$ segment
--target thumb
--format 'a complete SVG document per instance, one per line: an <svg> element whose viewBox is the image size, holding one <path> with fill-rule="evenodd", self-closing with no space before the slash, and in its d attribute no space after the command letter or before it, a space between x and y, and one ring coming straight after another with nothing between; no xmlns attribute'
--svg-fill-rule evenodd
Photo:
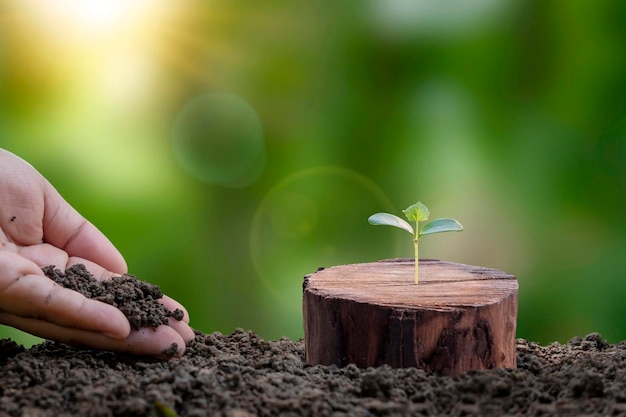
<svg viewBox="0 0 626 417"><path fill-rule="evenodd" d="M122 274L127 272L127 266L123 257L107 237L81 215L68 203L64 199L52 185L46 181L45 186L45 204L43 222L43 235L44 241L64 250L71 256L83 258L93 262L114 273Z"/></svg>

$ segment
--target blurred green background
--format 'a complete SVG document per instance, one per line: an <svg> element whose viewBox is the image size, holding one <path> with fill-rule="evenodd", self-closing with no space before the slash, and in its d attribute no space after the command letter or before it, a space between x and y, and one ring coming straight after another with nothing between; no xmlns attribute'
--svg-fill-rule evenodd
<svg viewBox="0 0 626 417"><path fill-rule="evenodd" d="M399 212L419 199L429 207L433 217L455 217L465 225L464 233L430 236L421 243L421 256L497 268L517 276L520 284L518 336L546 344L597 331L613 343L626 338L626 52L626 3L621 1L423 0L384 0L293 2L280 1L4 0L0 6L0 146L21 156L40 170L72 205L110 237L127 259L130 272L157 285L188 308L194 327L206 332L252 329L266 339L302 337L301 286L303 276L325 266L412 256L412 243L402 230L369 226L366 217L378 211ZM28 345L37 339L3 326L0 335Z"/></svg>

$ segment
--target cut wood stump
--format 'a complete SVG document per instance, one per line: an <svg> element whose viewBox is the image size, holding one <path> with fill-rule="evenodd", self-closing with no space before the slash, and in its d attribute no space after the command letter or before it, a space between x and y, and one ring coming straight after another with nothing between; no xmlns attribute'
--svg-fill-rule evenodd
<svg viewBox="0 0 626 417"><path fill-rule="evenodd" d="M515 277L495 269L434 260L420 260L420 282L416 285L414 281L414 259L395 259L378 262L338 266L320 270L306 277L303 286L303 311L306 359L308 363L344 366L352 363L362 368L386 364L392 367L416 367L447 375L459 373L474 369L486 369L499 367L512 368L516 366L516 325L518 305L518 283Z"/></svg>

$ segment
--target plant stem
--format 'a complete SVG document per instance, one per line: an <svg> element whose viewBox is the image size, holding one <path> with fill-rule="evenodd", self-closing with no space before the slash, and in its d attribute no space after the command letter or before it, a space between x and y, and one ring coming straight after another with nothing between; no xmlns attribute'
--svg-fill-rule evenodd
<svg viewBox="0 0 626 417"><path fill-rule="evenodd" d="M415 263L415 284L419 283L418 282L418 269L419 265L418 248L418 239L414 239L414 243Z"/></svg>

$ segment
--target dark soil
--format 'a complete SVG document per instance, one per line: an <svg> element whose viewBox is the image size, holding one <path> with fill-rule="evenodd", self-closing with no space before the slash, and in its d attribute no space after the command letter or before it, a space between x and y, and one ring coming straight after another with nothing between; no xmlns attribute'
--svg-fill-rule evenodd
<svg viewBox="0 0 626 417"><path fill-rule="evenodd" d="M46 342L26 350L7 340L0 341L0 416L163 416L167 410L174 410L180 416L399 416L404 415L451 416L556 415L617 416L626 415L626 342L610 346L596 334L574 339L565 345L555 344L544 347L519 339L518 344L518 368L470 372L454 377L430 375L418 369L392 369L386 366L361 370L352 365L343 368L306 365L303 359L303 342L290 340L264 341L254 334L238 330L230 335L197 333L184 357L160 361L120 354L87 350Z"/></svg>
<svg viewBox="0 0 626 417"><path fill-rule="evenodd" d="M139 280L135 276L128 274L116 276L109 280L98 281L87 271L84 265L78 264L63 272L51 266L43 267L43 273L61 286L80 292L87 297L95 299L117 307L125 314L129 321L132 329L136 330L142 327L150 327L155 329L160 325L168 325L168 316L180 321L184 314L180 309L170 311L157 301L164 296L158 286Z"/></svg>
<svg viewBox="0 0 626 417"><path fill-rule="evenodd" d="M42 343L27 350L9 340L0 340L0 417L91 416L276 416L518 416L575 416L626 416L626 341L612 346L596 334L574 339L564 345L555 343L545 347L520 339L517 343L517 368L469 372L458 376L437 376L415 368L393 369L386 367L359 369L353 365L342 368L305 364L303 342L290 340L264 341L253 333L238 330L230 335L197 333L183 357L163 361L123 354L90 350L49 342ZM150 305L160 298L160 292L129 275L112 287L130 285L121 295L116 291L108 295L97 288L102 284L88 284L92 296L117 304L130 293ZM84 282L84 270L65 273L46 271L51 275L64 280ZM136 322L137 326L154 326L161 322L147 318ZM167 319L169 312L157 309L153 312Z"/></svg>

